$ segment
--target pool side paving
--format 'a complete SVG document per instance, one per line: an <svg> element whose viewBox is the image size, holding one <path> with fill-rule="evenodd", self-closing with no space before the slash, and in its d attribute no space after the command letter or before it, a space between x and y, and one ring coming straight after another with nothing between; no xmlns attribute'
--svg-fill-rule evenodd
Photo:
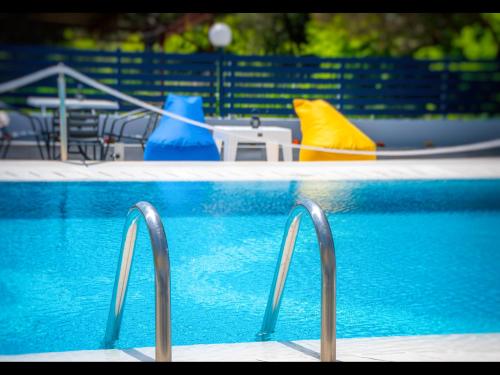
<svg viewBox="0 0 500 375"><path fill-rule="evenodd" d="M84 164L79 161L62 162L58 161L30 161L8 160L0 161L0 181L189 181L302 180L382 180L441 179L500 179L500 158L472 158L466 159L454 158L450 159L381 160L368 162L317 162L311 163L289 162L152 162L131 161L111 162L95 162Z"/></svg>
<svg viewBox="0 0 500 375"><path fill-rule="evenodd" d="M471 361L475 362L484 361L500 361L500 333L490 334L432 335L368 338L337 339L337 360L348 362L384 362L391 361L404 362L423 361L430 362L447 361L454 362ZM320 340L301 340L299 341L277 342L276 341L227 344L221 344L178 346L173 347L172 360L182 362L192 361L209 362L213 361L228 362L252 362L256 361L271 362L293 361L302 362L319 362ZM154 361L154 346L143 348L76 351L0 356L0 361L26 361L30 362L45 361Z"/></svg>

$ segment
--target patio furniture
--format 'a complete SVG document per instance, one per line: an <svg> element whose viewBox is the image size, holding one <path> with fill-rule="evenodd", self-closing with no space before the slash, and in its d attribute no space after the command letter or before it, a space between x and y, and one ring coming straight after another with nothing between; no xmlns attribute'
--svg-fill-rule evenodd
<svg viewBox="0 0 500 375"><path fill-rule="evenodd" d="M294 108L301 122L302 140L302 145L314 146L325 148L365 151L376 151L376 143L353 124L341 113L333 106L325 100L319 99L314 100L296 99L293 102ZM347 160L376 160L376 155L358 155L317 151L301 149L299 156L299 161L324 161Z"/></svg>
<svg viewBox="0 0 500 375"><path fill-rule="evenodd" d="M81 99L65 98L65 105L68 110L72 109L73 110L119 110L119 106L118 102L105 100ZM27 97L27 104L34 107L40 108L43 116L47 116L47 109L55 109L59 108L60 104L60 99L56 97Z"/></svg>
<svg viewBox="0 0 500 375"><path fill-rule="evenodd" d="M46 139L48 143L47 148L54 159L56 154L55 147L55 143L59 141L59 119L55 119L58 115L61 100L57 97L41 97L31 96L27 98L27 104L36 107L40 108L42 116L46 121ZM98 116L95 111L104 110L118 110L119 106L118 102L106 100L99 100L80 98L65 98L65 107L67 111L75 111L79 110L83 113L97 117L97 123L99 125ZM98 136L94 134L85 141L83 136L77 135L79 126L76 126L72 144L77 146L80 153L87 159L88 155L86 151L87 147L92 145L94 149L94 155L96 146L101 144L102 138L102 133ZM55 110L52 120L52 130L50 130L49 120L50 116L46 109L51 109ZM101 159L106 157L105 152L107 149L101 148ZM88 127L86 125L87 131L92 121L90 117L86 119ZM78 121L77 117L72 119ZM78 138L78 145L75 143ZM70 147L68 138L68 148Z"/></svg>
<svg viewBox="0 0 500 375"><path fill-rule="evenodd" d="M208 129L192 125L184 121L166 115L162 117L158 126L148 139L144 154L144 160L153 161L160 160L183 161L187 160L196 161L220 161L220 155L212 135ZM188 119L204 123L203 100L201 96L185 96L169 94L164 106L165 110Z"/></svg>
<svg viewBox="0 0 500 375"><path fill-rule="evenodd" d="M113 144L115 149L112 155L113 159L115 158L116 150L118 148L124 150L124 141L127 143L139 143L144 151L147 140L149 136L155 129L158 121L159 114L149 111L150 110L137 109L113 118L111 116L107 118L110 122L110 127L107 131L107 124L104 125L103 137L106 144L105 154L107 155L110 145ZM138 120L141 120L139 130L135 135L131 132L126 132L134 123L139 124ZM142 127L142 121L146 121L145 127ZM123 161L123 154L121 158Z"/></svg>
<svg viewBox="0 0 500 375"><path fill-rule="evenodd" d="M267 161L271 161L275 162L279 161L279 145L267 142L270 140L288 144L292 143L292 133L291 129L287 128L272 126L261 126L257 128L250 126L216 126L213 135L220 153L220 151L224 143L223 158L224 161L235 161L238 147L238 143L248 143L250 142L236 137L238 135L256 138L258 143L259 137L266 146ZM293 161L292 153L292 149L288 147L283 147L283 161ZM218 130L228 131L235 136L219 132Z"/></svg>
<svg viewBox="0 0 500 375"><path fill-rule="evenodd" d="M11 145L12 141L25 140L31 140L35 139L41 158L45 159L42 145L46 146L46 142L43 142L46 131L43 121L37 117L26 114L12 105L0 102L0 112L2 112L2 116L0 130L0 155L2 159L6 158ZM22 125L16 124L16 131L12 132L9 130L9 126L15 122L23 123L24 127L23 129ZM47 157L48 155L48 148L47 150Z"/></svg>
<svg viewBox="0 0 500 375"><path fill-rule="evenodd" d="M71 110L67 112L67 117L66 121L68 133L68 153L81 154L85 160L91 160L88 153L88 149L91 148L93 152L93 160L97 160L97 150L99 147L99 160L104 160L106 156L105 152L107 151L99 124L99 115L89 111L77 111ZM52 120L53 125L52 130L48 134L48 138L52 148L52 156L55 160L60 157L56 154L56 143L60 141L59 137L60 133L60 119L58 111L56 111ZM76 152L73 148L76 148Z"/></svg>

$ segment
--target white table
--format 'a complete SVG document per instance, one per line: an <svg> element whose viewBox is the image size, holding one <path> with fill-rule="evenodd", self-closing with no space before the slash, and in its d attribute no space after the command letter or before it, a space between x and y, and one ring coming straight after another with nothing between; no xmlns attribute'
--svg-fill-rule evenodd
<svg viewBox="0 0 500 375"><path fill-rule="evenodd" d="M262 126L256 129L249 126L214 126L213 136L220 153L222 147L222 143L224 143L223 161L235 161L238 145L238 143L249 143L253 141L237 138L238 135L254 138L256 143L262 142L266 144L267 161L279 161L279 145L266 142L267 140L271 140L288 144L292 143L292 133L291 129L287 128L271 126ZM292 153L292 149L288 147L283 147L283 157L284 161L293 161ZM229 131L232 134L222 133L217 130Z"/></svg>
<svg viewBox="0 0 500 375"><path fill-rule="evenodd" d="M63 95L60 97L27 97L27 103L28 105L40 108L43 117L47 117L47 108L55 109L60 107L62 98L64 98L64 109L91 109L93 113L96 110L119 110L119 105L117 102L105 100L80 99L74 98L65 98L64 85L63 83L62 88L59 85L59 91ZM67 130L65 121L61 121L60 132L60 138L61 160L66 161L68 157L68 145Z"/></svg>
<svg viewBox="0 0 500 375"><path fill-rule="evenodd" d="M71 109L84 109L107 110L118 110L119 106L118 102L106 100L81 99L71 98L65 98L65 104L66 108ZM58 108L60 105L60 99L56 97L27 97L27 104L31 106L40 108L43 116L47 115L47 108Z"/></svg>

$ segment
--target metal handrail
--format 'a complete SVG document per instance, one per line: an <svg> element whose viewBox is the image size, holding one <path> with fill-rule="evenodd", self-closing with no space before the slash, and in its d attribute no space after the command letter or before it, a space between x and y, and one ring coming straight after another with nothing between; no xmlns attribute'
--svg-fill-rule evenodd
<svg viewBox="0 0 500 375"><path fill-rule="evenodd" d="M165 233L160 216L156 210L150 203L142 201L137 203L129 209L123 233L120 257L116 274L114 289L109 312L104 343L104 348L112 348L119 335L125 299L136 240L138 220L142 217L145 221L148 229L154 259L156 300L155 298L156 350L155 355L156 361L171 361L172 356L171 333L170 288L170 265L168 247Z"/></svg>
<svg viewBox="0 0 500 375"><path fill-rule="evenodd" d="M321 348L320 357L321 361L336 361L336 259L333 239L329 223L323 210L312 200L302 197L296 203L289 215L284 234L273 280L261 329L258 335L261 339L267 339L274 331L282 299L283 292L300 224L301 217L304 212L308 214L313 221L319 246L321 261L322 281L321 304Z"/></svg>

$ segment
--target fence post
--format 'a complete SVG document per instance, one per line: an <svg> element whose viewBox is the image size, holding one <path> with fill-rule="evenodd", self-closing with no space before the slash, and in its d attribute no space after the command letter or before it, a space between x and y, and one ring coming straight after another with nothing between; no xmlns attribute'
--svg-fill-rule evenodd
<svg viewBox="0 0 500 375"><path fill-rule="evenodd" d="M449 97L448 99L449 69L449 65L447 61L444 61L444 66L443 71L441 74L440 97L440 108L441 116L444 118L448 117L447 116L448 107L448 103Z"/></svg>
<svg viewBox="0 0 500 375"><path fill-rule="evenodd" d="M121 53L121 49L119 46L116 50L116 88L119 90L121 90L121 62L122 58Z"/></svg>
<svg viewBox="0 0 500 375"><path fill-rule="evenodd" d="M339 78L339 85L338 104L338 108L339 110L343 110L344 89L344 65L345 61L339 60L341 65L339 71L338 70Z"/></svg>
<svg viewBox="0 0 500 375"><path fill-rule="evenodd" d="M66 96L66 85L64 73L60 72L58 76L58 85L59 107L59 119L60 141L60 147L61 161L67 161L68 157L68 146L66 116L66 106L65 102ZM62 67L64 66L61 62L58 66Z"/></svg>
<svg viewBox="0 0 500 375"><path fill-rule="evenodd" d="M224 52L223 48L220 48L217 55L217 109L217 113L219 117L223 117L224 113L223 96L224 96L223 89L224 84L223 83L223 68L224 56Z"/></svg>
<svg viewBox="0 0 500 375"><path fill-rule="evenodd" d="M224 62L225 63L222 78L223 86L222 109L225 117L230 118L232 113L232 96L233 98L232 89L233 61L229 55L225 53Z"/></svg>

